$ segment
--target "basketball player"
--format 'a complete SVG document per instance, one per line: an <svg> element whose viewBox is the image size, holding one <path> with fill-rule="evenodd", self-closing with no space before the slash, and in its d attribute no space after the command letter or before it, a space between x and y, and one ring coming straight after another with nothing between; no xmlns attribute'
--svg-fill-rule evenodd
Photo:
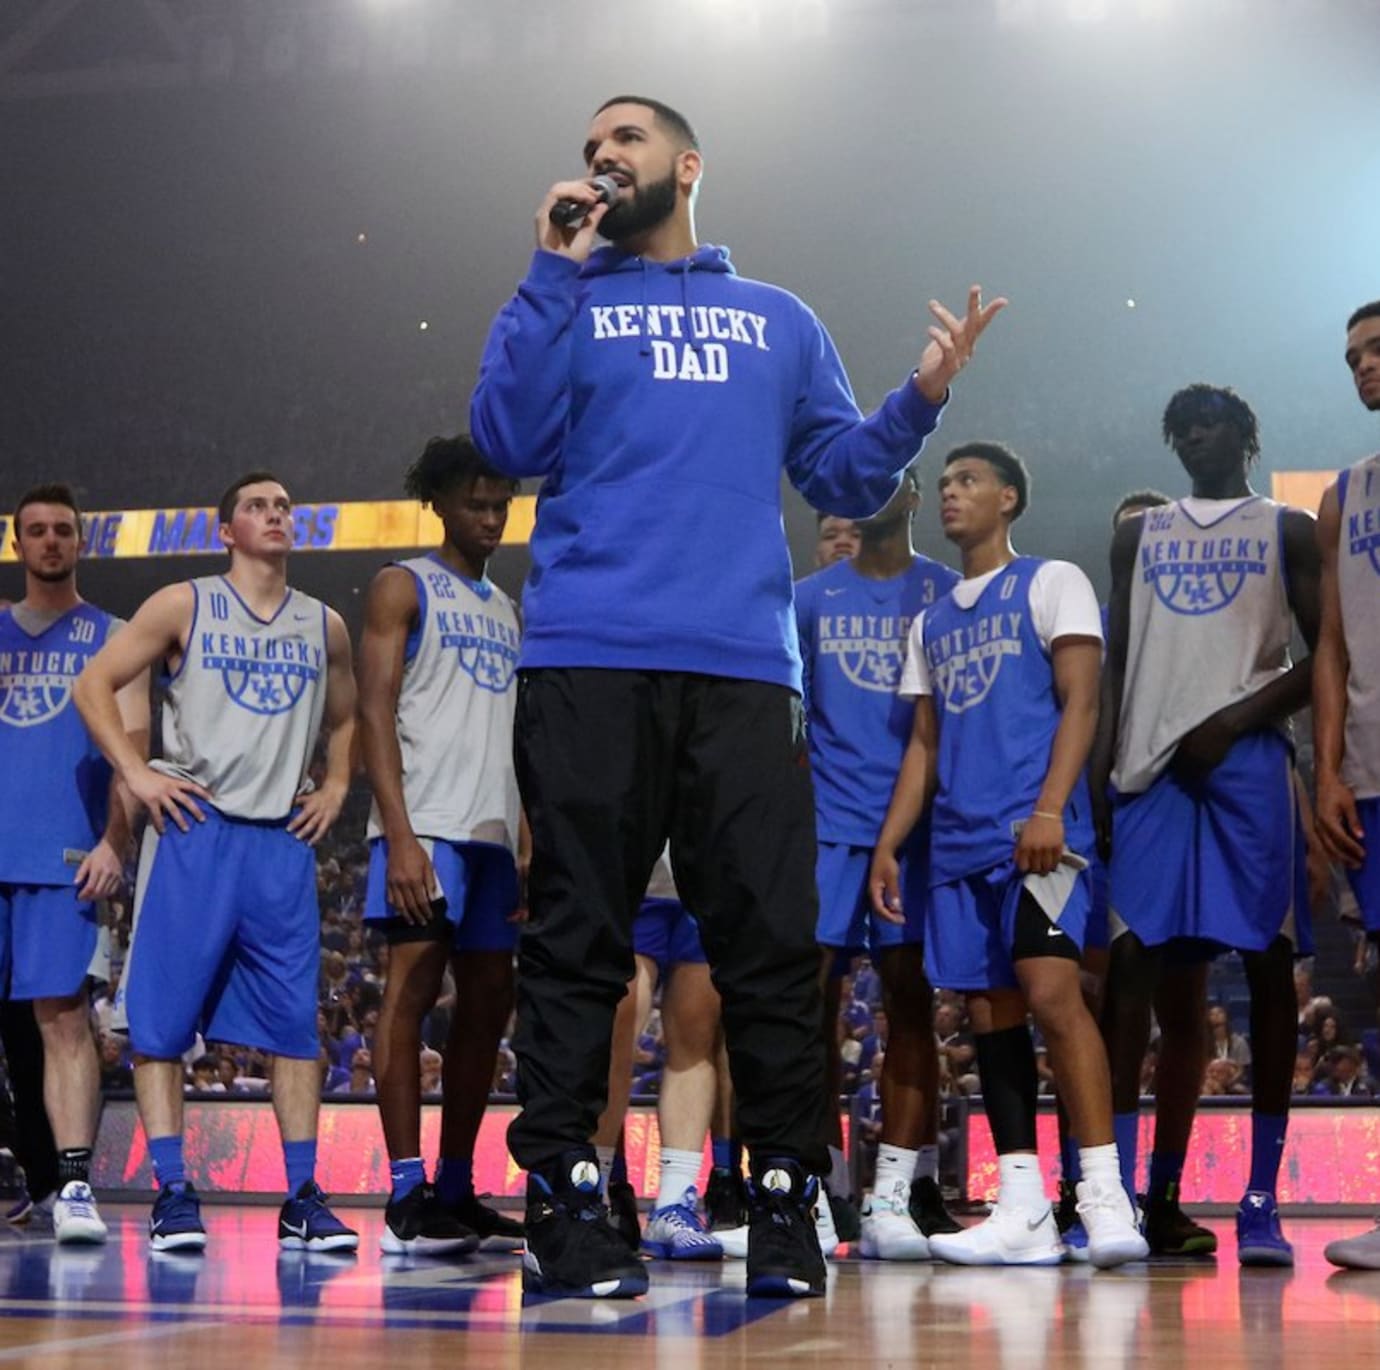
<svg viewBox="0 0 1380 1370"><path fill-rule="evenodd" d="M657 1107L660 1138L660 1160L657 1197L639 1244L649 1255L668 1260L720 1260L726 1253L720 1237L707 1231L696 1186L705 1137L714 1111L718 1089L717 1050L721 1008L695 922L679 898L667 850L662 850L633 926L636 972L616 1015L607 1104L595 1136L595 1148L611 1204L616 1188L625 1195L626 1177L618 1178L616 1148L628 1106L635 1046L648 1020L657 986L662 987L661 1021L666 1050ZM614 1213L618 1227L630 1239L636 1218L635 1203L630 1218L626 1210Z"/></svg>
<svg viewBox="0 0 1380 1370"><path fill-rule="evenodd" d="M1303 878L1288 717L1308 701L1312 662L1290 665L1289 646L1295 620L1311 648L1318 629L1318 552L1312 516L1253 494L1248 471L1259 454L1258 421L1248 405L1232 390L1197 383L1174 394L1165 410L1162 433L1192 480L1193 496L1126 520L1114 533L1108 655L1093 790L1103 842L1110 840L1111 906L1116 914L1105 1018L1120 1105L1135 1099L1128 1073L1138 1072L1148 1036L1148 1003L1166 963L1201 961L1228 947L1241 952L1251 992L1251 1043L1254 1056L1251 1177L1237 1216L1238 1252L1243 1264L1290 1265L1293 1251L1280 1230L1275 1193L1289 1110L1296 1034L1292 958L1311 949L1308 903L1296 893ZM1157 1140L1151 1204L1176 1195L1184 1158ZM1201 1079L1203 1002L1192 1003L1199 1039L1182 1074L1180 1109L1192 1111ZM1137 1113L1118 1113L1124 1173L1133 1177ZM1109 774L1116 793L1109 810L1105 785Z"/></svg>
<svg viewBox="0 0 1380 1370"><path fill-rule="evenodd" d="M201 1028L207 1038L244 1044L273 1054L272 1096L283 1144L289 1192L277 1222L281 1248L353 1251L359 1239L332 1214L314 1177L321 1080L316 1018L320 936L313 847L336 821L348 788L355 699L348 633L338 613L287 585L286 564L292 544L292 506L285 487L269 472L255 471L234 482L219 502L219 534L231 557L228 572L176 584L156 592L88 665L75 688L78 708L101 749L148 814L136 894L136 924L126 968L126 996L137 1099L159 1189L149 1223L153 1250L200 1249L207 1242L196 1191L186 1178L182 1142L182 1057ZM162 759L147 764L124 734L115 694L155 663L167 663ZM324 780L313 790L307 768L323 717L330 731Z"/></svg>
<svg viewBox="0 0 1380 1370"><path fill-rule="evenodd" d="M1100 613L1087 577L1072 564L1015 555L1009 529L1027 506L1029 479L1023 462L1000 443L963 444L949 453L939 484L943 530L962 554L963 580L914 621L899 693L916 700L912 733L872 863L870 890L876 914L899 925L906 916L898 857L927 808L931 810L929 887L924 926L926 957L934 984L968 993L986 1108L1001 1166L998 1199L990 1218L964 1232L931 1236L931 1253L959 1264L1054 1264L1064 1257L1052 1209L1045 1195L1035 1147L1036 1070L1027 1013L1040 1029L1080 1147L1079 1205L1092 1263L1106 1268L1145 1256L1146 1247L1119 1179L1106 1058L1096 1024L1082 998L1079 963L1091 896L1086 854L1094 842L1085 767L1095 728L1101 645Z"/></svg>
<svg viewBox="0 0 1380 1370"><path fill-rule="evenodd" d="M816 568L823 568L840 560L846 560L856 555L861 544L860 525L856 521L817 512L817 538L815 552Z"/></svg>
<svg viewBox="0 0 1380 1370"><path fill-rule="evenodd" d="M834 564L797 583L796 600L817 819L820 914L817 927L824 995L822 1034L828 1065L830 1198L850 1193L838 1111L841 1065L836 1036L842 979L854 957L868 952L881 977L889 1034L881 1081L882 1125L875 1183L861 1223L861 1252L865 1257L895 1260L928 1259L928 1232L960 1230L944 1210L938 1186L938 1053L922 945L928 830L919 823L902 855L908 887L922 893L907 902L907 921L899 926L872 914L868 888L869 867L910 731L914 703L896 696L909 628L916 614L938 602L959 579L954 571L913 551L912 524L921 503L917 468L905 471L901 487L880 513L859 525L862 545L854 559ZM911 1214L913 1180L925 1224L923 1229ZM851 1237L839 1223L839 1238Z"/></svg>
<svg viewBox="0 0 1380 1370"><path fill-rule="evenodd" d="M1344 866L1370 940L1380 942L1380 620L1380 455L1372 456L1345 470L1324 494L1317 527L1322 559L1322 613L1312 690L1317 778L1316 830L1329 856ZM1362 403L1373 413L1380 413L1380 300L1358 308L1348 320L1345 357ZM1369 1232L1330 1243L1324 1250L1328 1261L1346 1268L1380 1269L1380 1226Z"/></svg>
<svg viewBox="0 0 1380 1370"><path fill-rule="evenodd" d="M0 614L0 946L0 984L11 1001L31 1001L43 1042L43 1093L58 1153L58 1193L53 1206L54 1232L59 1243L104 1242L107 1233L89 1186L89 1168L99 1113L99 1063L91 1030L87 973L98 939L96 903L119 889L130 832L124 798L71 700L75 680L120 622L80 597L76 571L83 543L80 511L68 486L56 483L34 487L21 497L14 517L14 547L25 574L25 597ZM116 717L132 751L147 749L149 680L145 674L132 679L115 704Z"/></svg>
<svg viewBox="0 0 1380 1370"><path fill-rule="evenodd" d="M406 491L438 514L445 534L438 551L381 569L369 590L359 664L361 745L374 799L369 821L370 865L364 918L383 931L390 947L389 971L374 1041L373 1062L392 1183L380 1245L386 1254L465 1252L480 1244L512 1250L521 1244L521 1226L478 1202L472 1184L473 1150L490 1090L497 1050L512 1007L512 955L517 941L519 803L512 761L514 674L520 631L516 606L486 575L487 561L500 544L517 483L488 467L468 437L433 438L406 475ZM441 1154L436 1189L428 1183L420 1150L421 1095L417 1065L423 1017L434 1007L448 963L457 989L444 1065Z"/></svg>

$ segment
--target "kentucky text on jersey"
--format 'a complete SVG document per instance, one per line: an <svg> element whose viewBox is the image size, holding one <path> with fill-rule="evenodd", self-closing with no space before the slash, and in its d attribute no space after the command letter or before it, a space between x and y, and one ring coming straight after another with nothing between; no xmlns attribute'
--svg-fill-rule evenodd
<svg viewBox="0 0 1380 1370"><path fill-rule="evenodd" d="M936 690L943 698L946 710L957 712L981 701L992 687L1004 656L1022 654L1020 634L1023 612L1000 612L983 616L975 622L925 639L925 656Z"/></svg>
<svg viewBox="0 0 1380 1370"><path fill-rule="evenodd" d="M1370 552L1380 547L1380 508L1370 507L1347 514L1347 535L1350 552L1355 555Z"/></svg>
<svg viewBox="0 0 1380 1370"><path fill-rule="evenodd" d="M823 615L818 619L817 642L819 654L840 657L842 667L850 681L862 688L892 694L898 685L911 623L911 616L864 614L844 615Z"/></svg>

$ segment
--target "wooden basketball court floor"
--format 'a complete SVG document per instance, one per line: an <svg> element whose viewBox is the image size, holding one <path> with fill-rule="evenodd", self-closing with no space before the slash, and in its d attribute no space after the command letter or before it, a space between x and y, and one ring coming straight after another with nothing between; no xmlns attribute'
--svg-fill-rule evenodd
<svg viewBox="0 0 1380 1370"><path fill-rule="evenodd" d="M1380 1272L1335 1272L1321 1255L1326 1241L1367 1227L1363 1219L1293 1218L1285 1224L1299 1255L1294 1271L1239 1269L1230 1221L1213 1221L1222 1245L1216 1261L1144 1264L1106 1273L1085 1268L987 1269L879 1264L845 1257L832 1262L826 1299L787 1303L745 1299L742 1265L653 1264L651 1293L630 1303L524 1299L516 1257L482 1255L451 1263L379 1256L380 1209L338 1210L362 1230L358 1257L278 1253L274 1209L237 1206L206 1207L211 1243L204 1256L153 1254L147 1250L144 1207L104 1205L112 1236L105 1248L57 1248L50 1235L0 1233L0 1363L50 1367L301 1368L539 1365L545 1370L708 1369L724 1366L941 1366L964 1370L1163 1366L1176 1370L1380 1366Z"/></svg>

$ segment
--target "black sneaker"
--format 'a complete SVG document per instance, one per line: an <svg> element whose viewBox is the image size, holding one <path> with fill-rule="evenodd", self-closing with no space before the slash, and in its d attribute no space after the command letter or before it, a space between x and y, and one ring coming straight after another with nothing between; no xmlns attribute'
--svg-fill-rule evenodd
<svg viewBox="0 0 1380 1370"><path fill-rule="evenodd" d="M768 1160L756 1171L749 1189L750 1218L746 1288L749 1297L785 1298L822 1296L825 1291L826 1273L813 1214L815 1203L825 1201L818 1179L806 1175L797 1162L787 1159Z"/></svg>
<svg viewBox="0 0 1380 1370"><path fill-rule="evenodd" d="M1169 1185L1163 1197L1145 1198L1143 1231L1152 1256L1212 1256L1217 1252L1218 1240L1216 1234L1193 1221L1180 1207L1178 1183Z"/></svg>
<svg viewBox="0 0 1380 1370"><path fill-rule="evenodd" d="M380 1240L380 1252L386 1255L462 1255L475 1251L481 1243L478 1235L440 1204L431 1184L421 1184L413 1188L398 1200L389 1202L385 1210L385 1224Z"/></svg>
<svg viewBox="0 0 1380 1370"><path fill-rule="evenodd" d="M946 1208L940 1186L932 1177L920 1177L912 1181L909 1204L910 1216L925 1237L954 1234L963 1230L962 1226Z"/></svg>
<svg viewBox="0 0 1380 1370"><path fill-rule="evenodd" d="M449 1214L477 1235L479 1249L488 1252L512 1253L522 1250L524 1231L522 1223L485 1204L480 1196L470 1195L445 1209Z"/></svg>
<svg viewBox="0 0 1380 1370"><path fill-rule="evenodd" d="M716 1167L711 1170L704 1198L704 1205L709 1231L734 1229L745 1225L748 1219L748 1210L746 1189L742 1174L725 1167Z"/></svg>
<svg viewBox="0 0 1380 1370"><path fill-rule="evenodd" d="M1059 1185L1059 1197L1054 1209L1056 1225L1061 1236L1068 1232L1078 1220L1076 1186L1061 1178Z"/></svg>
<svg viewBox="0 0 1380 1370"><path fill-rule="evenodd" d="M628 1181L609 1181L607 1195L611 1224L635 1254L641 1251L642 1234L636 1192Z"/></svg>
<svg viewBox="0 0 1380 1370"><path fill-rule="evenodd" d="M591 1151L570 1151L545 1175L529 1172L523 1260L523 1289L529 1293L586 1298L633 1297L646 1292L649 1283L646 1268L611 1225L601 1197L599 1167Z"/></svg>

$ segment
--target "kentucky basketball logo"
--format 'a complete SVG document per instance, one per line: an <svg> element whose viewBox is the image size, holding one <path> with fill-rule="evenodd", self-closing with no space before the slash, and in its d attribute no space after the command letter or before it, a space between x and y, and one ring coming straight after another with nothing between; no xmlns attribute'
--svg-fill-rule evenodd
<svg viewBox="0 0 1380 1370"><path fill-rule="evenodd" d="M1143 582L1151 586L1160 602L1178 615L1199 616L1218 612L1233 601L1251 576L1265 576L1268 569L1269 540L1254 537L1226 536L1174 536L1144 541L1139 552Z"/></svg>
<svg viewBox="0 0 1380 1370"><path fill-rule="evenodd" d="M1375 572L1380 575L1380 506L1374 506L1347 513L1346 528L1349 551L1353 557L1367 556Z"/></svg>
<svg viewBox="0 0 1380 1370"><path fill-rule="evenodd" d="M894 615L841 614L821 616L818 621L819 653L823 656L835 658L847 679L860 689L894 695L899 683L910 619Z"/></svg>
<svg viewBox="0 0 1380 1370"><path fill-rule="evenodd" d="M60 714L70 701L72 682L85 660L77 654L61 652L21 652L0 652L0 721L10 726L23 728L47 723ZM49 669L49 662L57 668Z"/></svg>
<svg viewBox="0 0 1380 1370"><path fill-rule="evenodd" d="M228 633L206 632L201 634L201 660L203 669L219 671L229 698L239 707L259 715L276 715L290 711L320 676L323 666L323 650L297 638L260 638Z"/></svg>
<svg viewBox="0 0 1380 1370"><path fill-rule="evenodd" d="M985 616L959 629L926 637L925 654L936 696L942 700L944 712L951 714L961 713L982 703L990 693L998 678L1004 661L1009 656L1022 656L1021 626L1023 612L1002 612Z"/></svg>
<svg viewBox="0 0 1380 1370"><path fill-rule="evenodd" d="M518 636L513 627L488 614L440 609L436 614L436 624L442 648L455 650L460 666L480 688L499 694L506 692L511 685L518 657Z"/></svg>

